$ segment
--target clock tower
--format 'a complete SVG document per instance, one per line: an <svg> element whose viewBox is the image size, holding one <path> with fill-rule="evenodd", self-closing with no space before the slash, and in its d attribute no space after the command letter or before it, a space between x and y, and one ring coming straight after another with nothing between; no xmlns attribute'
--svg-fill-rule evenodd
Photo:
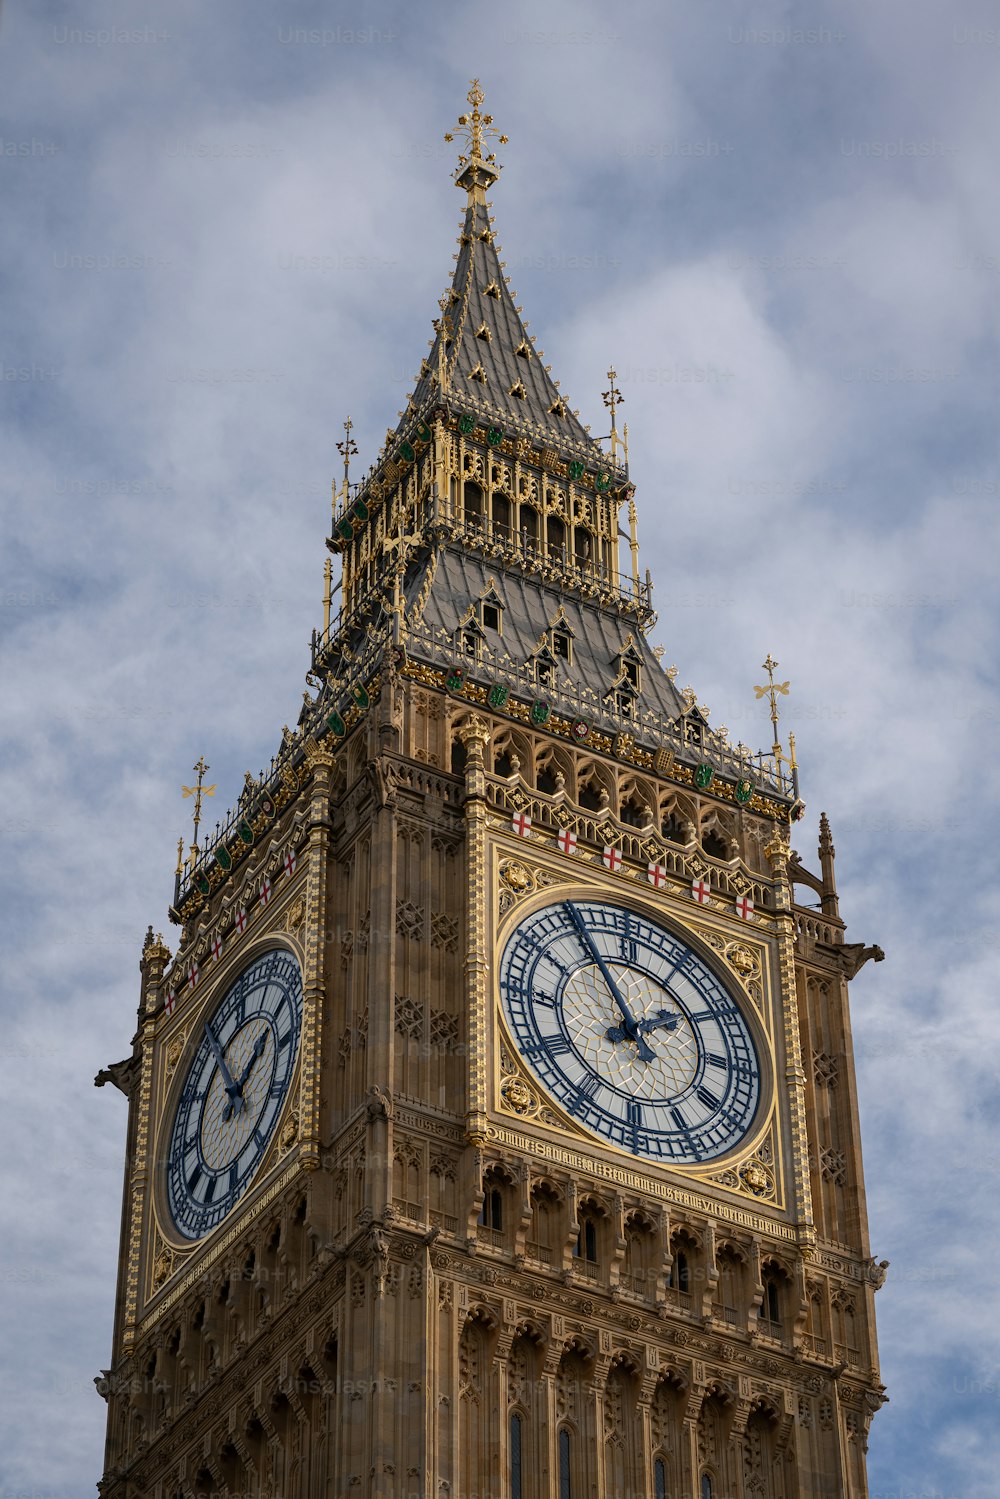
<svg viewBox="0 0 1000 1499"><path fill-rule="evenodd" d="M877 948L846 943L825 816L815 873L789 847L803 805L778 733L773 661L766 659L776 742L764 755L730 743L649 644L652 584L639 574L635 499L610 384L611 446L591 437L554 382L509 290L487 196L499 174L479 85L471 87L457 182L466 199L454 274L404 415L361 482L343 477L328 545L341 562L342 610L315 633L304 708L264 775L248 781L216 837L193 845L174 882L175 952L150 930L142 954L138 1026L129 1056L100 1075L127 1094L130 1115L112 1365L97 1382L109 1406L103 1499L474 1499L864 1499L868 1423L881 1402L872 1301L885 1272L869 1251L847 984Z"/></svg>

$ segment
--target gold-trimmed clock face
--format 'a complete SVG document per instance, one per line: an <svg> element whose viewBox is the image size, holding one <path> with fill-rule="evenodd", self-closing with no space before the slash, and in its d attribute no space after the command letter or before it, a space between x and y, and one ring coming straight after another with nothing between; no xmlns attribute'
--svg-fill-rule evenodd
<svg viewBox="0 0 1000 1499"><path fill-rule="evenodd" d="M200 1240L223 1221L250 1186L268 1148L289 1091L297 1056L302 1017L302 977L296 958L284 948L274 948L257 956L231 985L207 1018L176 1107L167 1156L167 1198L174 1227L185 1239Z"/></svg>
<svg viewBox="0 0 1000 1499"><path fill-rule="evenodd" d="M667 1164L698 1165L720 1158L738 1146L754 1127L762 1101L762 1070L758 1049L738 994L678 932L617 902L586 898L554 902L525 917L506 941L500 964L500 992L504 1015L523 1059L543 1087L582 1126L631 1153Z"/></svg>

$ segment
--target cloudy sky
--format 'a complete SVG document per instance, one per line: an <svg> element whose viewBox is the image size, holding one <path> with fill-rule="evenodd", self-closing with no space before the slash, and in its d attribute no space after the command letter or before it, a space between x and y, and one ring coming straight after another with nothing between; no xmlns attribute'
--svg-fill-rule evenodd
<svg viewBox="0 0 1000 1499"><path fill-rule="evenodd" d="M110 1355L126 1104L91 1078L129 1048L137 998L137 957L147 921L165 927L177 838L187 825L179 787L204 752L222 810L299 710L310 630L319 623L334 444L349 413L367 467L408 393L450 270L462 205L444 140L475 73L509 142L493 202L511 281L569 401L601 433L609 362L625 394L643 549L660 612L653 637L733 736L765 744L769 728L751 691L769 649L792 684L786 720L797 732L807 816L794 841L809 862L821 809L831 816L848 937L886 948L851 988L874 1251L893 1265L877 1304L887 1405L874 1424L869 1463L874 1499L994 1499L1000 1458L1000 1296L992 1265L1000 1228L997 1050L996 740L997 360L1000 251L997 11L985 0L840 0L830 5L687 3L317 4L296 0L7 6L0 35L3 336L2 728L3 1192L0 1494L66 1499L90 1493L102 1469L104 1408L91 1383Z"/></svg>

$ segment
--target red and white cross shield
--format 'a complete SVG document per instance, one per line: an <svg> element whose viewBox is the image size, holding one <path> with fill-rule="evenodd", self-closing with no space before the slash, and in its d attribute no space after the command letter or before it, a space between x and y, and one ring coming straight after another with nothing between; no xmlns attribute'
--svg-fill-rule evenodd
<svg viewBox="0 0 1000 1499"><path fill-rule="evenodd" d="M266 905L270 901L272 890L271 883L269 877L265 876L260 885L260 896L262 904Z"/></svg>
<svg viewBox="0 0 1000 1499"><path fill-rule="evenodd" d="M291 849L286 853L284 864L285 869L289 877L294 874L296 866L296 858L295 851Z"/></svg>
<svg viewBox="0 0 1000 1499"><path fill-rule="evenodd" d="M618 848L614 846L605 846L603 852L603 863L610 871L616 872L622 868L622 857Z"/></svg>
<svg viewBox="0 0 1000 1499"><path fill-rule="evenodd" d="M577 834L573 831L569 829L564 829L559 832L557 840L560 850L566 854L572 854L576 852L577 848Z"/></svg>
<svg viewBox="0 0 1000 1499"><path fill-rule="evenodd" d="M172 1015L174 1009L176 1005L176 992L172 987L166 991L164 1005L165 1011L168 1016Z"/></svg>
<svg viewBox="0 0 1000 1499"><path fill-rule="evenodd" d="M192 990L196 987L199 976L199 970L197 961L193 961L189 967L188 981L189 985Z"/></svg>
<svg viewBox="0 0 1000 1499"><path fill-rule="evenodd" d="M237 932L240 936L245 931L247 924L247 913L245 907L240 906L237 911L235 917L235 924Z"/></svg>
<svg viewBox="0 0 1000 1499"><path fill-rule="evenodd" d="M667 872L664 866L655 862L649 862L647 870L647 876L649 883L653 885L655 889L660 889L666 884Z"/></svg>
<svg viewBox="0 0 1000 1499"><path fill-rule="evenodd" d="M692 888L691 892L694 899L700 904L706 904L710 895L710 885L705 879L695 879L692 883Z"/></svg>
<svg viewBox="0 0 1000 1499"><path fill-rule="evenodd" d="M515 834L522 837L528 836L531 830L531 817L523 812L515 813L512 819L512 828Z"/></svg>
<svg viewBox="0 0 1000 1499"><path fill-rule="evenodd" d="M218 964L222 955L224 945L222 935L217 932L213 938L211 946L214 961Z"/></svg>
<svg viewBox="0 0 1000 1499"><path fill-rule="evenodd" d="M736 898L735 906L737 915L744 920L750 919L754 912L754 904L751 898L744 895Z"/></svg>

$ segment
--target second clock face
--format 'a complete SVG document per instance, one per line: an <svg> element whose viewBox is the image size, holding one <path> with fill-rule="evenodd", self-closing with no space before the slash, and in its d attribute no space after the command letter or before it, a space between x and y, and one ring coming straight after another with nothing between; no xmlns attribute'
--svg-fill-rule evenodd
<svg viewBox="0 0 1000 1499"><path fill-rule="evenodd" d="M500 963L500 988L504 1013L521 1053L536 1077L576 1120L619 1147L666 1164L694 1164L718 1158L736 1146L751 1127L761 1099L761 1070L751 1031L733 994L693 948L661 924L621 906L587 899L550 905L527 917L509 938Z"/></svg>
<svg viewBox="0 0 1000 1499"><path fill-rule="evenodd" d="M168 1199L175 1226L186 1239L201 1238L222 1222L248 1188L264 1156L290 1088L297 1053L302 1014L302 978L296 959L284 949L273 949L259 956L237 979L206 1018L179 1101L170 1140L167 1176Z"/></svg>

